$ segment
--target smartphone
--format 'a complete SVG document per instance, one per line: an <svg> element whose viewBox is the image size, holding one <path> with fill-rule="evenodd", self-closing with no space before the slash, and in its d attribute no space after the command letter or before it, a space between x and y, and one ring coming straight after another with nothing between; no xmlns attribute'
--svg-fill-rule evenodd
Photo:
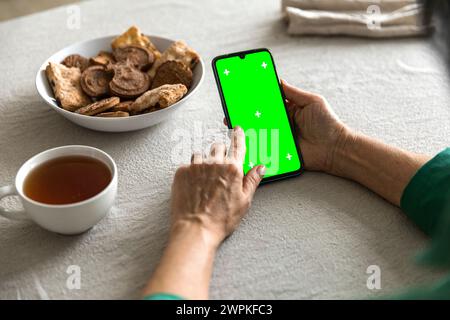
<svg viewBox="0 0 450 320"><path fill-rule="evenodd" d="M247 150L243 168L245 174L255 166L262 164L266 166L266 175L262 182L268 182L298 175L303 172L303 162L299 148L293 133L293 129L289 120L284 94L277 74L273 58L269 50L262 48L223 55L213 58L212 67L229 129L239 125L246 133L246 146Z"/></svg>

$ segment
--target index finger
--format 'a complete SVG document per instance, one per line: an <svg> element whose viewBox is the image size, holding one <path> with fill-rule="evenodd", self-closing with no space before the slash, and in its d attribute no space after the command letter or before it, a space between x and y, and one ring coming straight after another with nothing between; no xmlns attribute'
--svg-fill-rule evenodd
<svg viewBox="0 0 450 320"><path fill-rule="evenodd" d="M242 164L244 160L246 151L245 138L245 134L242 128L238 126L236 126L233 130L231 138L230 150L229 154L229 158L236 161L240 164Z"/></svg>

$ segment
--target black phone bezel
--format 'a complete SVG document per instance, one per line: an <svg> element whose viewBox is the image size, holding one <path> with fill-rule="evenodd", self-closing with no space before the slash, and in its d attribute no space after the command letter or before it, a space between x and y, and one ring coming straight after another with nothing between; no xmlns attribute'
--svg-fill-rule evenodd
<svg viewBox="0 0 450 320"><path fill-rule="evenodd" d="M274 67L275 74L278 84L279 89L281 93L286 114L289 120L289 117L286 102L286 98L282 88L281 82L280 82L273 57L269 49L265 48L260 48L256 49L242 51L216 56L212 61L212 67L216 84L218 89L221 102L224 114L227 121L228 128L231 129L233 128L226 104L219 77L218 72L216 66L216 62L221 59L239 56L241 59L244 55L244 59L247 54L262 52L268 52ZM295 142L297 153L299 157L301 165L299 169L295 171L285 173L265 178L260 183L266 183L276 181L283 179L294 177L301 175L304 171L304 163L300 148L295 134L293 128L291 121L288 121L290 126L291 132Z"/></svg>

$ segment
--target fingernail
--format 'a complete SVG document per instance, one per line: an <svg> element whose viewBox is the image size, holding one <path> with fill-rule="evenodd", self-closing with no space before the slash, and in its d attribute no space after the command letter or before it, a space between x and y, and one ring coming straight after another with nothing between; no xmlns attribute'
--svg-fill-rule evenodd
<svg viewBox="0 0 450 320"><path fill-rule="evenodd" d="M263 165L262 165L256 170L258 170L258 174L262 177L264 176L266 171L266 167Z"/></svg>
<svg viewBox="0 0 450 320"><path fill-rule="evenodd" d="M237 133L238 132L242 131L242 128L239 126L235 126L234 129Z"/></svg>

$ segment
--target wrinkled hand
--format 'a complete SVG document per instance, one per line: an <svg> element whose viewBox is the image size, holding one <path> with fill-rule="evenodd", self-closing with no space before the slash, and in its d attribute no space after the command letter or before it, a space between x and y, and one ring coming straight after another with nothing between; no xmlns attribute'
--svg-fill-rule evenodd
<svg viewBox="0 0 450 320"><path fill-rule="evenodd" d="M349 129L340 120L323 97L312 93L301 90L282 81L282 84L286 99L290 118L294 125L295 133L304 161L306 169L311 170L333 173L333 168L335 164L337 149L342 147L349 135Z"/></svg>
<svg viewBox="0 0 450 320"><path fill-rule="evenodd" d="M306 170L321 171L334 174L334 170L338 149L343 147L347 140L351 139L351 131L336 115L324 97L302 90L282 81L283 90L287 100L287 106L290 119L293 124L295 133L302 155ZM223 123L227 125L225 118Z"/></svg>
<svg viewBox="0 0 450 320"><path fill-rule="evenodd" d="M201 230L205 231L205 236L217 246L229 235L235 230L250 206L254 194L265 172L265 166L256 166L244 176L242 168L246 150L244 131L237 126L232 133L230 149L227 155L226 146L222 143L216 143L211 146L210 154L205 157L198 153L193 154L190 165L182 166L177 170L172 187L171 207L172 215L171 233L176 233L178 228L193 224L201 227Z"/></svg>

